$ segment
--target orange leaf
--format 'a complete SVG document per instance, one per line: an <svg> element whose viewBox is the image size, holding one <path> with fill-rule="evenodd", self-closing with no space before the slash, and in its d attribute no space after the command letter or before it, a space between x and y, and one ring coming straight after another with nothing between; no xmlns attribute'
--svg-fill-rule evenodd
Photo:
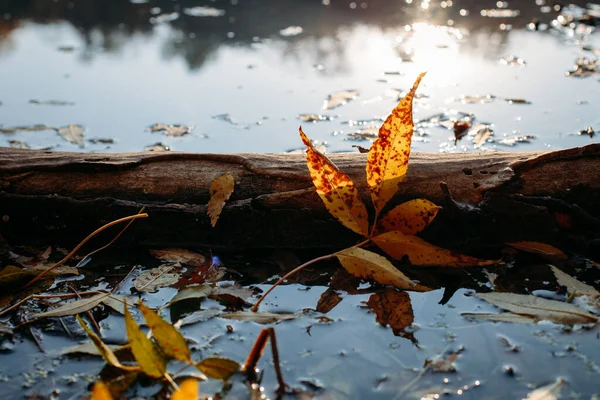
<svg viewBox="0 0 600 400"><path fill-rule="evenodd" d="M356 233L364 236L368 236L368 216L365 205L358 197L358 191L353 181L344 173L339 170L336 165L324 155L314 148L311 142L300 128L300 135L304 143L307 147L307 163L310 174L318 194L324 203L328 211L346 227Z"/></svg>
<svg viewBox="0 0 600 400"><path fill-rule="evenodd" d="M532 253L537 254L543 257L549 258L560 259L567 259L568 257L564 252L557 248L547 244L539 242L521 241L517 242L505 243L510 246L523 251Z"/></svg>
<svg viewBox="0 0 600 400"><path fill-rule="evenodd" d="M368 186L371 192L371 198L378 214L381 210L397 191L398 185L404 178L407 172L411 141L413 132L412 102L418 86L425 74L421 72L409 93L404 97L379 129L379 136L370 149L368 155L368 161L366 169Z"/></svg>
<svg viewBox="0 0 600 400"><path fill-rule="evenodd" d="M179 385L179 389L174 392L171 397L171 400L198 400L198 383L196 379L190 378L185 380Z"/></svg>
<svg viewBox="0 0 600 400"><path fill-rule="evenodd" d="M414 235L420 232L430 224L436 216L440 207L425 199L415 199L399 205L391 210L379 221L378 226L382 231L387 231L398 230L407 235Z"/></svg>
<svg viewBox="0 0 600 400"><path fill-rule="evenodd" d="M211 219L211 224L213 228L215 226L226 202L234 191L234 177L228 172L213 181L210 188L210 193L211 197L208 203L208 213Z"/></svg>
<svg viewBox="0 0 600 400"><path fill-rule="evenodd" d="M409 260L413 265L426 266L466 267L473 266L487 266L499 263L493 260L483 260L453 252L433 245L416 236L406 235L399 231L392 231L374 237L372 240L375 244L393 258L398 259L408 256Z"/></svg>
<svg viewBox="0 0 600 400"><path fill-rule="evenodd" d="M389 325L392 329L395 335L401 335L405 328L409 327L414 322L414 315L409 294L406 292L401 292L392 288L387 288L385 291L377 293L371 295L366 305L373 310L376 315L376 321L384 326Z"/></svg>
<svg viewBox="0 0 600 400"><path fill-rule="evenodd" d="M96 381L93 386L92 391L91 400L113 400L113 397L112 397L108 388L102 381Z"/></svg>

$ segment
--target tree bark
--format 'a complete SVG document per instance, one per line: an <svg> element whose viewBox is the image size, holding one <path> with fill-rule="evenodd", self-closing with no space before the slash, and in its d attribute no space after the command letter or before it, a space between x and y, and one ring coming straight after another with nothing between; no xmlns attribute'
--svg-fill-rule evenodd
<svg viewBox="0 0 600 400"><path fill-rule="evenodd" d="M120 241L121 245L207 247L218 249L303 248L331 248L355 243L359 238L343 227L329 215L312 186L303 155L154 153L100 154L0 149L0 232L10 244L31 243L73 245L99 226L118 218L137 213L143 205L151 217L136 221ZM426 198L444 207L438 217L424 233L425 238L440 244L477 253L497 249L502 243L512 240L541 240L568 247L585 254L598 254L600 218L600 143L583 147L558 151L519 153L495 152L450 154L416 153L411 156L408 173L391 205L415 198ZM215 228L211 228L206 206L212 181L228 171L235 177L235 189ZM369 193L365 183L366 154L331 154L330 158L358 184L362 200L370 206Z"/></svg>

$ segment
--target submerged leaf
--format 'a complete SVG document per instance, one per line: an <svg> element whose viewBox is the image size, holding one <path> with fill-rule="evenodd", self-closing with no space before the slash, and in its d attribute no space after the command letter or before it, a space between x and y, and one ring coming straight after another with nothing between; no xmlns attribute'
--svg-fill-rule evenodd
<svg viewBox="0 0 600 400"><path fill-rule="evenodd" d="M399 205L391 210L380 220L378 225L385 231L399 230L406 235L414 235L420 232L430 224L436 216L441 207L438 206L426 199L415 199Z"/></svg>
<svg viewBox="0 0 600 400"><path fill-rule="evenodd" d="M522 241L512 242L506 244L510 246L523 251L532 253L537 254L543 257L553 259L567 259L568 257L564 252L557 248L548 244L538 242Z"/></svg>
<svg viewBox="0 0 600 400"><path fill-rule="evenodd" d="M197 380L192 378L188 378L179 384L179 389L174 392L171 397L171 400L198 400L198 384Z"/></svg>
<svg viewBox="0 0 600 400"><path fill-rule="evenodd" d="M389 285L403 289L413 289L417 284L391 264L391 262L381 255L356 247L350 247L335 254L344 268L351 274L362 279L371 280L384 285Z"/></svg>
<svg viewBox="0 0 600 400"><path fill-rule="evenodd" d="M368 185L377 214L397 191L398 185L404 178L407 172L413 129L412 102L418 86L425 74L421 72L409 93L404 97L379 129L379 137L372 145L368 154L368 161L366 169Z"/></svg>
<svg viewBox="0 0 600 400"><path fill-rule="evenodd" d="M195 364L196 368L210 378L222 380L227 380L240 369L240 364L233 360L222 357L208 357Z"/></svg>
<svg viewBox="0 0 600 400"><path fill-rule="evenodd" d="M358 197L358 191L353 181L344 173L339 170L332 161L315 149L313 145L300 128L300 135L304 143L307 147L306 155L308 168L313 182L316 188L318 194L324 203L327 209L342 225L358 234L368 236L368 216L365 205Z"/></svg>
<svg viewBox="0 0 600 400"><path fill-rule="evenodd" d="M390 256L396 259L401 259L405 256L407 256L411 264L422 266L459 267L482 266L487 266L499 263L493 260L482 260L477 258L456 253L433 245L416 236L406 235L399 231L392 231L373 237L372 241Z"/></svg>
<svg viewBox="0 0 600 400"><path fill-rule="evenodd" d="M547 320L558 323L565 324L577 324L594 323L598 322L598 318L584 310L574 305L558 301L541 298L535 296L510 293L494 293L479 293L476 296L502 309L518 314L534 317L541 320Z"/></svg>
<svg viewBox="0 0 600 400"><path fill-rule="evenodd" d="M52 317L68 316L83 313L92 309L102 302L106 298L110 295L107 293L101 293L88 298L79 299L49 311L32 315L30 319L36 319Z"/></svg>
<svg viewBox="0 0 600 400"><path fill-rule="evenodd" d="M170 324L162 319L155 311L146 306L140 301L138 305L156 341L163 352L166 356L185 362L191 362L191 353L184 338L178 330Z"/></svg>
<svg viewBox="0 0 600 400"><path fill-rule="evenodd" d="M230 197L233 192L235 183L232 175L228 172L213 181L210 188L210 193L211 197L208 203L208 213L211 219L211 224L213 228L216 224L218 219L224 207L226 202Z"/></svg>
<svg viewBox="0 0 600 400"><path fill-rule="evenodd" d="M154 378L160 378L166 373L166 360L157 350L154 344L142 331L126 307L125 310L125 325L132 353L137 362L144 373Z"/></svg>

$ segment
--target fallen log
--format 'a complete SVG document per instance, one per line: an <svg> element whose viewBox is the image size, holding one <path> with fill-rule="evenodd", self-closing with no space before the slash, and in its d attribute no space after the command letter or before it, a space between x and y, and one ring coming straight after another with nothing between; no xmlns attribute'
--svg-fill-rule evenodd
<svg viewBox="0 0 600 400"><path fill-rule="evenodd" d="M11 244L31 243L73 245L94 229L112 220L135 213L144 205L150 218L136 221L119 243L123 245L206 247L218 249L303 248L337 247L355 243L358 238L330 217L314 190L302 155L155 153L100 154L40 151L0 148L0 233ZM450 154L416 153L411 156L408 173L391 205L415 198L426 198L443 207L438 217L424 233L425 238L438 244L479 253L511 240L540 240L572 248L584 254L598 255L600 228L600 143L566 150L521 153L495 152ZM211 181L227 171L234 176L236 187L215 228L211 228L206 209ZM370 205L369 194L365 184L366 154L333 154L329 157L358 184L362 199Z"/></svg>

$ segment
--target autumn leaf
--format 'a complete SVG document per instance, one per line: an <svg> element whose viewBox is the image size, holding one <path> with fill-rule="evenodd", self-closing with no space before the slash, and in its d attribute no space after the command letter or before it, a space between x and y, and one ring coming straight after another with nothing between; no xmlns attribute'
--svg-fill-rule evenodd
<svg viewBox="0 0 600 400"><path fill-rule="evenodd" d="M195 364L196 368L202 372L210 378L222 380L227 380L235 373L240 370L240 364L235 361L222 357L208 357L199 362Z"/></svg>
<svg viewBox="0 0 600 400"><path fill-rule="evenodd" d="M460 354L464 351L464 347L461 346L458 350L447 353L445 356L439 355L431 359L427 359L424 366L427 368L431 368L434 372L451 373L456 372L455 361L459 358Z"/></svg>
<svg viewBox="0 0 600 400"><path fill-rule="evenodd" d="M357 277L377 282L384 285L388 285L403 289L413 289L417 284L391 264L391 262L381 255L356 247L352 247L343 250L335 254L344 268L351 274Z"/></svg>
<svg viewBox="0 0 600 400"><path fill-rule="evenodd" d="M171 397L171 400L198 400L198 384L197 380L192 378L188 378L179 384L179 389L174 392Z"/></svg>
<svg viewBox="0 0 600 400"><path fill-rule="evenodd" d="M376 321L384 326L389 325L396 336L404 336L404 329L410 326L414 320L414 316L410 297L408 293L399 291L393 288L387 288L385 291L372 294L366 304L376 315Z"/></svg>
<svg viewBox="0 0 600 400"><path fill-rule="evenodd" d="M93 386L92 391L91 400L113 400L113 397L112 397L108 388L102 381L96 381Z"/></svg>
<svg viewBox="0 0 600 400"><path fill-rule="evenodd" d="M324 103L323 108L329 110L345 104L350 101L354 99L359 95L358 91L354 90L346 90L344 91L336 92L329 95L327 99Z"/></svg>
<svg viewBox="0 0 600 400"><path fill-rule="evenodd" d="M132 353L144 373L154 378L160 378L166 373L166 359L160 354L152 341L146 337L126 307L125 308L125 325Z"/></svg>
<svg viewBox="0 0 600 400"><path fill-rule="evenodd" d="M415 199L399 205L388 212L384 217L379 220L378 227L382 232L387 231L392 231L397 230L406 235L414 235L420 232L430 224L436 216L440 207L425 199Z"/></svg>
<svg viewBox="0 0 600 400"><path fill-rule="evenodd" d="M553 246L543 243L538 242L522 241L514 242L507 243L507 245L526 252L537 254L545 258L554 259L567 259L568 257L564 252L557 248Z"/></svg>
<svg viewBox="0 0 600 400"><path fill-rule="evenodd" d="M196 267L204 267L206 264L212 262L201 254L184 249L174 248L167 248L169 249L155 250L150 250L150 254L159 259L165 261L173 263L179 262L179 263L188 265Z"/></svg>
<svg viewBox="0 0 600 400"><path fill-rule="evenodd" d="M156 341L165 355L172 358L185 362L191 362L191 356L190 351L185 340L179 331L170 324L162 319L156 312L139 301L138 306L142 313Z"/></svg>
<svg viewBox="0 0 600 400"><path fill-rule="evenodd" d="M404 97L379 129L379 136L369 150L366 171L368 184L377 215L397 191L398 185L404 178L407 172L413 129L412 102L418 86L425 74L421 72L409 93Z"/></svg>
<svg viewBox="0 0 600 400"><path fill-rule="evenodd" d="M88 298L80 299L66 304L49 311L32 315L30 318L35 319L66 316L83 313L92 309L102 302L105 298L109 297L109 293L101 293Z"/></svg>
<svg viewBox="0 0 600 400"><path fill-rule="evenodd" d="M178 282L180 278L179 273L174 273L176 269L179 269L180 265L178 264L165 264L144 272L137 277L133 282L134 288L140 292L148 292L152 293L158 291L158 288L172 285Z"/></svg>
<svg viewBox="0 0 600 400"><path fill-rule="evenodd" d="M215 226L226 202L230 197L234 189L234 177L228 172L213 181L210 188L210 193L211 197L208 203L208 214L211 220L211 227Z"/></svg>
<svg viewBox="0 0 600 400"><path fill-rule="evenodd" d="M313 182L316 188L318 194L324 203L328 211L346 227L356 233L364 236L368 236L368 216L365 205L358 197L358 191L353 181L344 173L339 170L336 165L324 155L315 149L300 127L300 135L304 143L307 147L306 155L308 168Z"/></svg>
<svg viewBox="0 0 600 400"><path fill-rule="evenodd" d="M528 394L527 398L524 400L557 400L563 387L566 383L565 379L559 378L554 382L539 388Z"/></svg>
<svg viewBox="0 0 600 400"><path fill-rule="evenodd" d="M372 238L372 241L385 252L392 257L396 259L401 259L405 256L407 256L412 265L425 266L467 267L474 266L487 266L499 263L493 260L484 260L456 253L433 245L416 236L406 235L399 231L390 231Z"/></svg>
<svg viewBox="0 0 600 400"><path fill-rule="evenodd" d="M221 319L222 318L238 320L243 321L252 321L261 324L268 324L285 320L290 320L298 318L299 314L277 313L264 312L242 311L237 311L220 315Z"/></svg>
<svg viewBox="0 0 600 400"><path fill-rule="evenodd" d="M342 301L340 294L330 287L320 296L316 308L318 312L325 314L332 310L335 307Z"/></svg>

